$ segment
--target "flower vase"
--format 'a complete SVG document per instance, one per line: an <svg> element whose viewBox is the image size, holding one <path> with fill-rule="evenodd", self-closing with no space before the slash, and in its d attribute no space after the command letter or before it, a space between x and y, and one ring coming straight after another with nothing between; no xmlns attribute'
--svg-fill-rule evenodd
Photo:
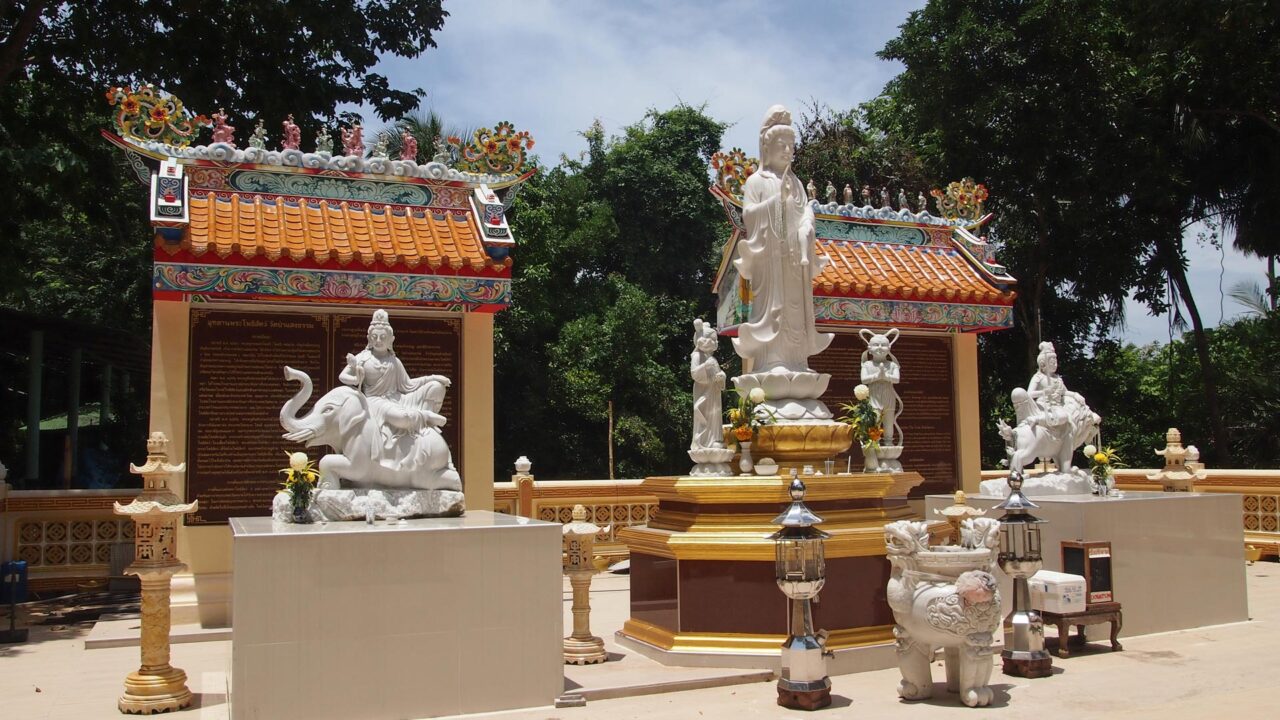
<svg viewBox="0 0 1280 720"><path fill-rule="evenodd" d="M312 501L311 492L301 498L294 495L294 491L290 491L292 503L292 521L296 524L309 524L313 522L310 512L310 508Z"/></svg>
<svg viewBox="0 0 1280 720"><path fill-rule="evenodd" d="M739 467L742 474L752 474L754 467L754 463L750 452L751 442L745 441L739 441L738 445L740 454Z"/></svg>
<svg viewBox="0 0 1280 720"><path fill-rule="evenodd" d="M869 473L879 472L879 467L878 448L873 444L868 446L863 446L864 462L864 472Z"/></svg>

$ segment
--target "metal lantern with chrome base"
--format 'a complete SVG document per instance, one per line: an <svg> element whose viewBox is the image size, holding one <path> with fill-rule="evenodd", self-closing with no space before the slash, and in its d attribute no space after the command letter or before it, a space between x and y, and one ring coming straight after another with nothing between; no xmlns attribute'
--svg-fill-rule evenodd
<svg viewBox="0 0 1280 720"><path fill-rule="evenodd" d="M803 504L805 486L797 477L797 470L791 470L790 495L793 501L786 511L773 520L781 529L768 537L776 542L776 581L789 600L789 635L781 649L781 674L777 684L779 705L793 709L816 710L829 705L831 683L826 671L826 658L832 654L825 649L825 633L814 633L811 604L825 583L824 539L830 536L814 526L823 521Z"/></svg>
<svg viewBox="0 0 1280 720"><path fill-rule="evenodd" d="M1022 474L1016 471L1009 476L1010 495L995 508L1007 511L1000 519L1000 550L997 560L1000 567L1013 580L1013 608L1008 620L1011 627L1011 634L1002 653L1004 674L1029 678L1045 677L1051 674L1052 660L1044 645L1044 628L1039 612L1031 608L1028 579L1043 567L1039 524L1046 522L1030 514L1029 510L1039 508L1021 492Z"/></svg>

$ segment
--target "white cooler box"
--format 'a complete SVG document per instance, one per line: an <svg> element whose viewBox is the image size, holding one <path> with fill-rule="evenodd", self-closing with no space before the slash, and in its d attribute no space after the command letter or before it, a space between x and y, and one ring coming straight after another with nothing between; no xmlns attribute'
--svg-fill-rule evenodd
<svg viewBox="0 0 1280 720"><path fill-rule="evenodd" d="M1040 570L1028 580L1031 606L1037 610L1063 614L1083 612L1086 608L1085 580L1082 576L1045 570Z"/></svg>

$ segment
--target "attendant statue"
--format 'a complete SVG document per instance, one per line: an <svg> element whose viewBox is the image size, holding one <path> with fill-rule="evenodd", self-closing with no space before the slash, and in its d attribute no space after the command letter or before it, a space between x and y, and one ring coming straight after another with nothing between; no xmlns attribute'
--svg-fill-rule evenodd
<svg viewBox="0 0 1280 720"><path fill-rule="evenodd" d="M836 200L836 189L833 183L829 180L825 189L825 197L827 203L834 203Z"/></svg>
<svg viewBox="0 0 1280 720"><path fill-rule="evenodd" d="M249 143L252 148L261 150L265 150L267 138L264 121L260 117L250 138Z"/></svg>
<svg viewBox="0 0 1280 720"><path fill-rule="evenodd" d="M212 114L212 119L214 123L212 138L212 143L223 143L235 148L235 142L234 137L235 127L228 124L228 117L224 109L220 108L219 112Z"/></svg>
<svg viewBox="0 0 1280 720"><path fill-rule="evenodd" d="M880 207L882 208L891 209L890 195L888 187L882 187L879 192L880 202Z"/></svg>
<svg viewBox="0 0 1280 720"><path fill-rule="evenodd" d="M406 130L402 130L401 135L401 147L400 160L408 162L416 162L418 153L418 144L417 140L411 133Z"/></svg>
<svg viewBox="0 0 1280 720"><path fill-rule="evenodd" d="M333 141L330 132L327 128L322 127L317 132L315 140L316 150L314 151L318 154L332 154L333 146Z"/></svg>
<svg viewBox="0 0 1280 720"><path fill-rule="evenodd" d="M282 123L282 150L300 150L301 132L299 127L294 121L294 116L290 113Z"/></svg>
<svg viewBox="0 0 1280 720"><path fill-rule="evenodd" d="M910 211L910 206L907 194L906 194L904 189L900 188L897 195L898 209L902 210Z"/></svg>
<svg viewBox="0 0 1280 720"><path fill-rule="evenodd" d="M693 436L690 449L723 447L723 422L721 396L725 386L726 377L714 355L718 345L718 336L714 327L698 318L694 323L694 349L691 355L690 371L693 382Z"/></svg>
<svg viewBox="0 0 1280 720"><path fill-rule="evenodd" d="M843 189L843 203L846 205L852 205L854 197L854 193L851 185L847 183Z"/></svg>
<svg viewBox="0 0 1280 720"><path fill-rule="evenodd" d="M923 192L918 192L916 200L916 212L927 212L927 200Z"/></svg>
<svg viewBox="0 0 1280 720"><path fill-rule="evenodd" d="M817 254L813 212L808 204L804 186L792 170L796 134L789 111L777 104L768 111L760 132L761 167L743 184L743 218L747 236L738 246L739 258L733 262L741 277L749 281L753 295L750 318L739 326L738 337L732 340L739 355L749 361L752 374L779 371L808 372L808 358L825 350L833 336L815 331L812 282L829 260Z"/></svg>
<svg viewBox="0 0 1280 720"><path fill-rule="evenodd" d="M1002 420L999 424L1000 433L1006 442L1010 471L1017 472L1041 458L1054 460L1057 470L1028 476L1022 490L1028 494L1082 494L1092 491L1088 473L1073 467L1071 460L1075 450L1097 434L1100 417L1092 412L1081 395L1067 389L1063 380L1058 374L1057 356L1052 342L1041 342L1037 359L1039 371L1035 373L1026 389L1018 388L1012 391L1011 398L1017 417L1016 425L1011 427ZM987 481L983 482L983 493L988 493ZM993 484L989 490L1004 493Z"/></svg>
<svg viewBox="0 0 1280 720"><path fill-rule="evenodd" d="M883 433L881 445L885 447L893 447L902 443L901 430L897 423L902 407L902 402L894 387L900 382L901 372L899 363L892 352L892 346L899 337L899 329L892 328L881 335L867 329L860 330L860 335L867 345L861 356L860 381L870 390L869 401L879 411Z"/></svg>
<svg viewBox="0 0 1280 720"><path fill-rule="evenodd" d="M341 129L340 133L343 146L343 151L345 155L358 157L363 156L365 147L363 140L363 131L361 123L357 122L350 128Z"/></svg>
<svg viewBox="0 0 1280 720"><path fill-rule="evenodd" d="M690 474L695 476L732 475L731 469L727 464L734 454L734 450L725 448L723 438L722 393L725 387L726 377L714 355L718 345L718 335L714 326L697 318L694 322L694 348L690 358L690 372L693 382L693 433L689 454L696 464Z"/></svg>
<svg viewBox="0 0 1280 720"><path fill-rule="evenodd" d="M861 190L861 195L864 207L870 207L872 203L872 193L869 185L864 184Z"/></svg>

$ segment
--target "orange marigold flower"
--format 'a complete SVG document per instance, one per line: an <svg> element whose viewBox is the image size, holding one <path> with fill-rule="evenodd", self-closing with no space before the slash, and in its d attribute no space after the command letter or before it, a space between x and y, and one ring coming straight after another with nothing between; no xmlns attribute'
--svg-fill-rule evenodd
<svg viewBox="0 0 1280 720"><path fill-rule="evenodd" d="M867 434L870 439L874 441L879 441L882 437L884 433L882 428L878 426L868 427Z"/></svg>
<svg viewBox="0 0 1280 720"><path fill-rule="evenodd" d="M740 441L749 441L752 436L752 429L748 426L740 426L733 429L735 437Z"/></svg>

